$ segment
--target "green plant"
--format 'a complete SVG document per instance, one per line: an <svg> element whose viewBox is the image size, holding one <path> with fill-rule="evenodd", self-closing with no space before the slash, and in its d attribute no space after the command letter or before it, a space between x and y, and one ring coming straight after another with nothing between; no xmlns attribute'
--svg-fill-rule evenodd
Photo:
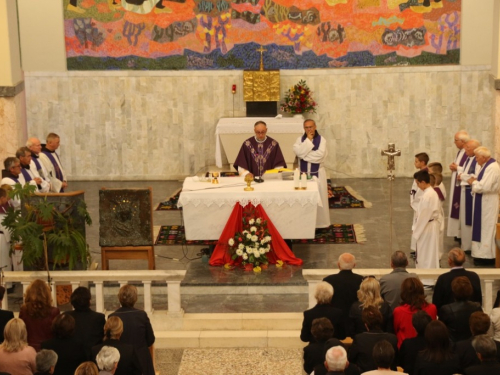
<svg viewBox="0 0 500 375"><path fill-rule="evenodd" d="M11 244L22 242L23 248L23 264L28 267L39 267L42 261L45 269L49 270L49 261L53 262L53 267L67 265L72 270L79 262L86 268L88 256L88 248L85 237L78 225L91 225L92 221L83 199L70 201L64 199L60 197L55 197L50 200L45 196L35 195L36 187L27 183L24 187L17 183L9 193L10 199L18 199L22 201L21 209L16 209L9 207L2 223L11 233Z"/></svg>

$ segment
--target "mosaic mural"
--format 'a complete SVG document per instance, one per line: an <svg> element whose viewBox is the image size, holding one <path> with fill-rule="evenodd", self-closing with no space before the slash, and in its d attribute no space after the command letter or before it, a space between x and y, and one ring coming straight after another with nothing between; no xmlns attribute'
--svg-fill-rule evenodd
<svg viewBox="0 0 500 375"><path fill-rule="evenodd" d="M65 36L68 70L144 69L151 70L190 69L259 69L260 54L255 51L262 45L265 49L264 62L266 69L293 69L374 66L458 64L460 55L460 20L461 0L199 0L64 0Z"/></svg>

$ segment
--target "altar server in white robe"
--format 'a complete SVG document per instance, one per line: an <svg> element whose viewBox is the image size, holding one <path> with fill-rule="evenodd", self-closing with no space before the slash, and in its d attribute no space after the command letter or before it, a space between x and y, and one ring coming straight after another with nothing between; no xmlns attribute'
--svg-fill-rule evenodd
<svg viewBox="0 0 500 375"><path fill-rule="evenodd" d="M316 223L316 228L325 228L330 226L330 216L328 198L327 178L324 166L328 152L325 138L319 135L316 129L316 125L315 121L311 119L306 119L303 124L305 133L297 139L293 147L295 153L299 159L299 165L301 174L306 173L308 177L316 178L322 204L322 207L318 207Z"/></svg>
<svg viewBox="0 0 500 375"><path fill-rule="evenodd" d="M60 138L57 134L53 133L48 133L46 140L46 145L40 154L39 160L43 163L47 171L51 186L51 191L56 193L63 192L67 186L67 182L65 174L63 169L62 164L56 151L59 147L60 143Z"/></svg>
<svg viewBox="0 0 500 375"><path fill-rule="evenodd" d="M492 158L490 150L485 147L478 147L474 151L479 168L476 169L477 177L471 177L468 181L472 187L473 203L472 248L472 256L475 260L475 264L489 265L494 263L496 248L495 242L496 226L498 218L499 197L500 187L500 167L496 160Z"/></svg>
<svg viewBox="0 0 500 375"><path fill-rule="evenodd" d="M470 252L472 248L472 226L473 204L472 188L468 181L471 177L477 177L476 173L477 163L475 157L474 150L482 144L477 140L471 139L464 145L464 149L467 156L468 157L463 167L458 167L457 172L461 187L460 206L460 220L461 246L462 250Z"/></svg>
<svg viewBox="0 0 500 375"><path fill-rule="evenodd" d="M20 147L16 152L16 157L20 160L21 166L21 172L26 182L35 181L37 188L37 192L42 193L48 193L50 190L50 183L41 178L37 170L32 168L32 155L30 150L26 147Z"/></svg>
<svg viewBox="0 0 500 375"><path fill-rule="evenodd" d="M10 237L11 239L10 231L2 225L6 213L9 206L9 200L5 189L0 188L0 253L0 267L5 271L12 271L12 259L10 255ZM5 286L7 288L12 288L12 282L8 282Z"/></svg>
<svg viewBox="0 0 500 375"><path fill-rule="evenodd" d="M439 248L439 257L440 259L444 252L444 228L445 230L444 221L444 210L443 206L446 198L446 193L442 183L442 175L437 173L430 173L430 179L431 179L430 183L431 185L438 195L439 200L440 204L440 215L439 219L440 223Z"/></svg>
<svg viewBox="0 0 500 375"><path fill-rule="evenodd" d="M416 213L419 201L423 193L418 187L417 183L414 179L410 193L410 205L413 210L413 219L412 226L416 220ZM429 157L427 153L423 152L415 155L414 163L415 167L421 171L424 170L428 170L427 165L429 161ZM412 255L416 249L416 244L412 236L410 248L413 250Z"/></svg>
<svg viewBox="0 0 500 375"><path fill-rule="evenodd" d="M464 129L455 134L454 139L454 143L459 150L453 163L451 163L449 168L452 172L450 187L448 220L447 235L449 237L454 237L457 242L461 238L460 228L460 221L459 217L460 213L460 200L461 190L460 183L457 178L457 171L458 167L462 167L465 163L467 156L465 153L464 146L470 139L469 135Z"/></svg>
<svg viewBox="0 0 500 375"><path fill-rule="evenodd" d="M439 245L441 220L440 209L440 203L438 195L434 189L430 184L430 177L428 171L420 171L415 173L414 177L417 182L418 187L423 193L418 204L416 215L416 220L412 228L413 231L412 236L416 244L416 259L415 257L416 268L439 268ZM435 280L421 280L426 285L433 285Z"/></svg>

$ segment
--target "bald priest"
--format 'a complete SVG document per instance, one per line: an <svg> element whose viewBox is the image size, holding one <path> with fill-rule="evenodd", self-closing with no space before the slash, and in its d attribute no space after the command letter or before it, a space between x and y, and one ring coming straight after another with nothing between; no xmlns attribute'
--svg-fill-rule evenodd
<svg viewBox="0 0 500 375"><path fill-rule="evenodd" d="M286 168L286 164L279 145L277 141L267 136L267 127L266 123L262 121L257 121L254 126L255 136L248 139L242 145L234 164L234 167L242 177L250 173L254 177L261 177L268 170L278 168Z"/></svg>

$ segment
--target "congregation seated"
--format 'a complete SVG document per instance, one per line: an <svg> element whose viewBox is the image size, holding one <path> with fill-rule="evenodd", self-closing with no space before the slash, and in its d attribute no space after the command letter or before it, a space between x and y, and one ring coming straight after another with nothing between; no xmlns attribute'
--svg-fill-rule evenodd
<svg viewBox="0 0 500 375"><path fill-rule="evenodd" d="M414 313L421 310L425 311L433 320L437 318L437 313L436 306L427 302L425 298L424 288L422 282L417 278L406 278L401 285L401 305L395 309L393 313L394 327L394 331L398 339L398 346L399 348L405 339L416 337L417 334L412 324L412 317Z"/></svg>
<svg viewBox="0 0 500 375"><path fill-rule="evenodd" d="M354 336L352 344L348 352L348 356L349 362L356 364L363 372L369 371L377 369L377 366L374 364L372 355L373 349L376 343L385 340L389 342L393 345L395 353L397 352L397 338L394 334L385 332L380 328L383 323L383 317L379 310L373 306L367 306L362 313L362 319L366 327L367 331L358 334ZM391 368L396 369L396 362L395 359L391 365Z"/></svg>
<svg viewBox="0 0 500 375"><path fill-rule="evenodd" d="M406 375L408 374L391 370L391 367L394 362L395 356L395 352L393 346L387 340L383 340L376 343L373 349L372 358L373 356L373 361L377 368L376 370L369 371L362 373L368 375L381 375L394 373L395 374L399 374Z"/></svg>
<svg viewBox="0 0 500 375"><path fill-rule="evenodd" d="M469 327L469 319L472 313L478 311L482 312L482 309L479 303L470 301L473 291L472 286L468 278L464 276L460 276L455 278L452 282L452 290L455 302L442 306L439 310L439 320L443 322L447 327L449 331L451 340L455 342L470 338L472 334Z"/></svg>
<svg viewBox="0 0 500 375"><path fill-rule="evenodd" d="M117 349L120 354L120 358L116 372L116 375L138 375L142 374L141 365L137 356L134 346L120 341L120 338L123 332L123 324L121 319L116 316L110 316L105 324L104 329L105 334L103 343L97 345L92 348L92 358L95 359L100 351L104 346L113 347Z"/></svg>
<svg viewBox="0 0 500 375"><path fill-rule="evenodd" d="M36 352L34 348L28 345L27 338L27 333L26 326L22 319L16 318L12 318L7 324L4 331L4 341L0 346L0 374L5 373L15 375L33 375L36 370Z"/></svg>
<svg viewBox="0 0 500 375"><path fill-rule="evenodd" d="M128 284L121 287L118 295L121 307L109 316L118 316L123 321L123 333L119 341L128 344L133 345L136 351L144 375L155 375L153 363L149 348L155 341L155 336L148 315L142 310L134 308L137 298L137 287Z"/></svg>
<svg viewBox="0 0 500 375"><path fill-rule="evenodd" d="M500 374L500 364L497 358L498 353L497 348L493 339L486 335L477 335L472 342L474 348L481 363L480 364L468 367L464 372L465 375L496 375Z"/></svg>
<svg viewBox="0 0 500 375"><path fill-rule="evenodd" d="M328 372L325 374L329 375L340 374L344 374L347 367L348 367L349 363L348 363L346 350L341 346L334 346L327 351L325 357L325 366Z"/></svg>
<svg viewBox="0 0 500 375"><path fill-rule="evenodd" d="M315 366L323 364L326 352L325 347L326 343L330 340L333 340L335 345L330 345L330 347L339 345L343 345L338 339L332 338L334 333L334 329L329 319L325 318L318 318L313 320L311 331L314 340L305 347L303 349L304 354L303 355L304 362L303 367L305 372L309 374L314 370ZM333 343L332 341L330 341L329 344Z"/></svg>
<svg viewBox="0 0 500 375"><path fill-rule="evenodd" d="M317 304L311 309L304 311L303 315L304 315L301 332L300 339L305 342L310 342L315 341L311 331L313 320L320 318L327 318L331 323L333 327L333 337L340 339L345 339L345 330L342 326L342 311L334 306L330 303L335 292L331 284L323 281L316 286L315 297Z"/></svg>
<svg viewBox="0 0 500 375"><path fill-rule="evenodd" d="M98 375L104 375L115 374L120 358L120 353L116 348L108 346L103 346L99 352L96 358L97 364L100 371Z"/></svg>
<svg viewBox="0 0 500 375"><path fill-rule="evenodd" d="M33 375L49 375L54 374L55 367L58 360L58 356L56 352L52 350L43 349L37 353L36 358L36 370L37 372ZM72 374L72 372L68 374Z"/></svg>
<svg viewBox="0 0 500 375"><path fill-rule="evenodd" d="M4 339L3 332L6 325L13 317L14 319L14 315L12 311L4 310L0 309L0 344ZM6 289L5 287L1 286L0 287L0 303L1 303L5 295Z"/></svg>
<svg viewBox="0 0 500 375"><path fill-rule="evenodd" d="M53 337L51 329L53 319L60 314L59 308L52 306L52 297L51 292L48 286L44 281L37 279L32 282L26 290L24 303L21 307L19 316L25 323L28 336L28 344L37 351L41 350L41 343Z"/></svg>
<svg viewBox="0 0 500 375"><path fill-rule="evenodd" d="M83 345L79 338L75 336L75 321L71 315L65 314L59 314L54 320L52 324L52 330L53 338L42 342L41 347L44 349L50 349L57 353L59 359L55 368L54 375L63 375L73 373L80 364L88 359Z"/></svg>
<svg viewBox="0 0 500 375"><path fill-rule="evenodd" d="M389 304L382 299L380 292L380 283L373 277L369 276L363 280L357 293L358 301L354 302L350 308L349 315L347 322L347 335L353 337L359 333L366 332L365 324L362 319L362 311L369 306L373 306L379 310L383 318L383 321L380 327L383 331L389 332L393 332L393 327L392 310Z"/></svg>
<svg viewBox="0 0 500 375"><path fill-rule="evenodd" d="M460 362L457 354L453 351L452 344L449 337L448 330L444 323L438 320L434 320L429 323L425 330L425 340L426 344L425 349L418 354L414 369L414 375L451 375L461 373Z"/></svg>
<svg viewBox="0 0 500 375"><path fill-rule="evenodd" d="M402 251L395 251L391 256L390 266L393 270L392 272L380 278L380 293L383 299L390 305L392 310L399 306L401 301L401 284L406 278L413 277L419 277L414 273L410 273L405 269L408 265L408 260L406 254Z"/></svg>
<svg viewBox="0 0 500 375"><path fill-rule="evenodd" d="M88 361L83 363L75 370L74 375L99 375L99 371L95 363L90 361Z"/></svg>
<svg viewBox="0 0 500 375"><path fill-rule="evenodd" d="M104 335L104 331L103 328L106 322L105 315L101 313L90 310L91 298L91 294L89 289L84 287L78 287L71 293L71 303L74 309L75 310L64 313L73 317L75 321L75 335L83 344L88 359L91 359L91 348L96 345L102 343Z"/></svg>
<svg viewBox="0 0 500 375"><path fill-rule="evenodd" d="M425 338L424 336L426 327L432 320L430 316L424 311L421 310L412 315L412 325L417 333L416 337L405 339L402 344L399 350L398 361L398 365L402 367L407 374L413 375L415 362L419 352L425 349Z"/></svg>

